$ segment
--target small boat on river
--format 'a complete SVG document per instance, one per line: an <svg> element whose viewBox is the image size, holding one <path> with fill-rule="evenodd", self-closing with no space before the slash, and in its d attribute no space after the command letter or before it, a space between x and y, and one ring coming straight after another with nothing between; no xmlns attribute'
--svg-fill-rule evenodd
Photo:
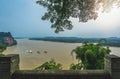
<svg viewBox="0 0 120 79"><path fill-rule="evenodd" d="M46 54L49 52L45 51L43 52Z"/></svg>
<svg viewBox="0 0 120 79"><path fill-rule="evenodd" d="M26 53L32 53L32 50L26 50Z"/></svg>
<svg viewBox="0 0 120 79"><path fill-rule="evenodd" d="M40 51L37 51L38 54L40 54Z"/></svg>

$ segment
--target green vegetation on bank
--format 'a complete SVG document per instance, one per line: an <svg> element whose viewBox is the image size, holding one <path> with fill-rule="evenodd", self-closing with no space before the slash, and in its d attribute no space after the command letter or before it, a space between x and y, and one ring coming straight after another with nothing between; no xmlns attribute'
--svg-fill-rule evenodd
<svg viewBox="0 0 120 79"><path fill-rule="evenodd" d="M0 32L0 43L6 46L12 46L17 44L17 42L13 37L10 32Z"/></svg>
<svg viewBox="0 0 120 79"><path fill-rule="evenodd" d="M10 32L0 32L0 56L1 56L5 55L1 53L5 50L6 50L7 46L12 46L17 44L17 42L12 36Z"/></svg>
<svg viewBox="0 0 120 79"><path fill-rule="evenodd" d="M4 56L5 55L1 53L5 50L6 50L6 46L0 43L0 56Z"/></svg>
<svg viewBox="0 0 120 79"><path fill-rule="evenodd" d="M65 43L84 43L86 41L91 43L98 43L98 42L101 42L102 45L104 45L104 46L114 46L114 47L120 47L120 38L117 38L117 37L110 37L110 38L80 38L80 37L44 37L44 38L29 38L30 40L42 40L42 41L52 41L52 42L65 42ZM102 40L101 39L102 39ZM100 41L101 40L101 41Z"/></svg>

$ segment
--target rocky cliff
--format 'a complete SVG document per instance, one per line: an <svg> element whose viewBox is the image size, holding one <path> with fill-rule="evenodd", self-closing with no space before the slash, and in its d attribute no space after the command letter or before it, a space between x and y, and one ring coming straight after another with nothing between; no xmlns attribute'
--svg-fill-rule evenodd
<svg viewBox="0 0 120 79"><path fill-rule="evenodd" d="M8 46L12 46L17 44L17 42L13 37L10 32L0 32L0 43L2 43L4 45Z"/></svg>

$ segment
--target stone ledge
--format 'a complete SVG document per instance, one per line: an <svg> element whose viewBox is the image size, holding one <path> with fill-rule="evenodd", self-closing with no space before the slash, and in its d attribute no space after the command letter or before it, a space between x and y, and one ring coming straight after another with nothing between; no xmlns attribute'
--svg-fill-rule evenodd
<svg viewBox="0 0 120 79"><path fill-rule="evenodd" d="M20 71L16 71L12 76L12 79L30 79L28 78L33 79L53 79L51 78L55 79L59 79L57 78L62 79L109 79L110 77L109 73L105 72L107 71L101 70L81 70L83 71L77 70L53 70L39 71L25 70L18 70Z"/></svg>

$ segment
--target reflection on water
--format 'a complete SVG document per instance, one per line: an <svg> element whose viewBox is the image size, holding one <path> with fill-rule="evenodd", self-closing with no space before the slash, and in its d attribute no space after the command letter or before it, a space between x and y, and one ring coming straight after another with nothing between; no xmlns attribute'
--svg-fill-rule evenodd
<svg viewBox="0 0 120 79"><path fill-rule="evenodd" d="M53 42L39 41L31 40L23 39L19 39L17 40L18 44L18 45L10 47L8 47L6 51L5 50L4 54L19 54L20 56L20 68L23 69L33 69L38 66L39 66L43 63L47 61L51 60L51 58L54 58L57 63L61 63L62 64L64 69L69 69L69 65L72 63L77 63L78 61L74 58L76 57L72 57L71 54L72 49L73 49L77 46L79 45L80 47L81 43L63 43ZM112 49L112 54L114 54L120 56L120 52L119 54L120 48L118 47L110 47L111 51Z"/></svg>

